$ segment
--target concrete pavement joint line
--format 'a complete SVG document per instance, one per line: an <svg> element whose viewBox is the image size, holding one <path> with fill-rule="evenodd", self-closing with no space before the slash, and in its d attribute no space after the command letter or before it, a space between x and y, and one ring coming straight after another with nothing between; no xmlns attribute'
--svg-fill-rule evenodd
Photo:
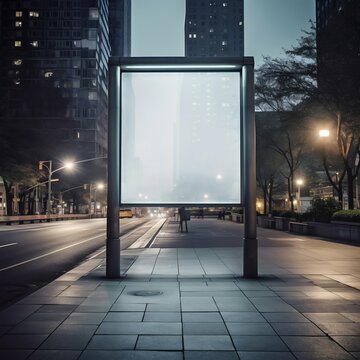
<svg viewBox="0 0 360 360"><path fill-rule="evenodd" d="M17 243L8 243L10 244L0 245L0 248L3 248L15 245L19 244Z"/></svg>
<svg viewBox="0 0 360 360"><path fill-rule="evenodd" d="M26 260L22 262L0 269L0 273L1 272L20 266L25 264L31 262L35 261L44 257L52 255L61 251L66 250L75 246L80 245L84 243L88 242L105 235L107 233L103 233L99 235L93 237L64 247L50 252L36 257L31 259Z"/></svg>

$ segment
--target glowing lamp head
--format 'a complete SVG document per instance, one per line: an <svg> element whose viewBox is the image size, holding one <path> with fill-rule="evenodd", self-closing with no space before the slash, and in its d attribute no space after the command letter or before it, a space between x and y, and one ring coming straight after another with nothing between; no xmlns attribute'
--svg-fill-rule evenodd
<svg viewBox="0 0 360 360"><path fill-rule="evenodd" d="M105 185L102 183L98 183L97 185L97 189L101 190L105 188Z"/></svg>
<svg viewBox="0 0 360 360"><path fill-rule="evenodd" d="M64 163L64 168L70 170L72 170L75 166L74 162L70 161L68 161Z"/></svg>
<svg viewBox="0 0 360 360"><path fill-rule="evenodd" d="M319 136L322 138L326 138L330 136L330 131L327 129L323 129L319 131Z"/></svg>
<svg viewBox="0 0 360 360"><path fill-rule="evenodd" d="M303 185L304 183L303 179L298 179L296 182L297 185Z"/></svg>

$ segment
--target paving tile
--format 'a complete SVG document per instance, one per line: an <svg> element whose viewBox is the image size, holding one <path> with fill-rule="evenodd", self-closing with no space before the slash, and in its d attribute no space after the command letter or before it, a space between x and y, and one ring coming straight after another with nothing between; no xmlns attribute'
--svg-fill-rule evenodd
<svg viewBox="0 0 360 360"><path fill-rule="evenodd" d="M55 360L77 360L81 353L81 351L59 350L37 350L29 356L29 360L50 360L48 359Z"/></svg>
<svg viewBox="0 0 360 360"><path fill-rule="evenodd" d="M325 349L330 352L339 351L340 347L334 342L330 339L326 337L301 336L282 336L281 338L293 352L321 352Z"/></svg>
<svg viewBox="0 0 360 360"><path fill-rule="evenodd" d="M181 313L179 312L147 312L149 311L145 312L145 313L143 321L146 322L181 322Z"/></svg>
<svg viewBox="0 0 360 360"><path fill-rule="evenodd" d="M293 335L314 336L325 336L324 332L323 332L315 325L311 323L292 323L288 322L290 323L271 323L271 325L274 329L278 335Z"/></svg>
<svg viewBox="0 0 360 360"><path fill-rule="evenodd" d="M169 312L176 312L180 311L180 305L179 303L176 303L172 304L148 304L146 307L146 311L149 312L153 312L151 311L158 312L162 311Z"/></svg>
<svg viewBox="0 0 360 360"><path fill-rule="evenodd" d="M330 323L349 323L353 321L343 315L342 315L338 313L304 313L303 315L307 317L308 319L317 324Z"/></svg>
<svg viewBox="0 0 360 360"><path fill-rule="evenodd" d="M184 355L185 360L238 360L239 358L236 352L237 351L186 351L185 350Z"/></svg>
<svg viewBox="0 0 360 360"><path fill-rule="evenodd" d="M77 307L77 305L69 305L65 304L65 305L52 304L50 305L44 305L39 308L37 312L40 313L67 313L69 314L74 311Z"/></svg>
<svg viewBox="0 0 360 360"><path fill-rule="evenodd" d="M348 351L355 352L359 352L360 350L360 336L332 336L333 341L334 340L344 348Z"/></svg>
<svg viewBox="0 0 360 360"><path fill-rule="evenodd" d="M298 323L309 322L309 321L306 317L299 313L293 312L289 313L262 313L262 315L268 322L273 323L273 322L278 323L284 322L285 323Z"/></svg>
<svg viewBox="0 0 360 360"><path fill-rule="evenodd" d="M0 349L34 349L38 348L41 343L47 338L47 335L41 335L35 334L27 335L19 334L21 335L14 334L10 334L12 335L5 335L0 338Z"/></svg>
<svg viewBox="0 0 360 360"><path fill-rule="evenodd" d="M119 303L113 305L110 310L111 312L116 311L120 312L122 311L127 312L134 311L138 312L145 311L146 307L146 304L133 304L131 303L127 304L123 303Z"/></svg>
<svg viewBox="0 0 360 360"><path fill-rule="evenodd" d="M13 360L23 360L28 358L29 356L33 351L34 350L2 350L1 348L0 353L0 359L8 360L6 359Z"/></svg>
<svg viewBox="0 0 360 360"><path fill-rule="evenodd" d="M223 320L219 312L183 312L182 315L182 321L185 323L189 322L210 323L219 322L223 322Z"/></svg>
<svg viewBox="0 0 360 360"><path fill-rule="evenodd" d="M326 334L333 335L360 335L360 323L325 323L323 324L318 324L318 325Z"/></svg>
<svg viewBox="0 0 360 360"><path fill-rule="evenodd" d="M272 328L269 324L265 323L241 323L229 322L228 324L227 322L227 327L230 334L231 335L276 335L275 331Z"/></svg>
<svg viewBox="0 0 360 360"><path fill-rule="evenodd" d="M234 350L233 345L229 336L223 335L184 335L184 349L187 350Z"/></svg>
<svg viewBox="0 0 360 360"><path fill-rule="evenodd" d="M102 313L110 311L110 308L113 306L110 304L106 305L79 305L74 311L78 313Z"/></svg>
<svg viewBox="0 0 360 360"><path fill-rule="evenodd" d="M109 312L104 319L104 322L141 322L143 318L144 314L144 312Z"/></svg>
<svg viewBox="0 0 360 360"><path fill-rule="evenodd" d="M9 333L14 334L51 334L61 323L61 321L31 321L25 320L10 330Z"/></svg>
<svg viewBox="0 0 360 360"><path fill-rule="evenodd" d="M294 354L298 360L352 360L355 358L345 351L341 349L337 351L329 351L326 349L324 349L320 352L294 352Z"/></svg>
<svg viewBox="0 0 360 360"><path fill-rule="evenodd" d="M143 350L183 350L182 340L182 336L170 336L164 335L160 336L154 335L140 335L138 341L136 345L136 349Z"/></svg>
<svg viewBox="0 0 360 360"><path fill-rule="evenodd" d="M360 322L360 313L344 313L340 314L347 318L351 320L352 321L356 322Z"/></svg>
<svg viewBox="0 0 360 360"><path fill-rule="evenodd" d="M170 351L138 351L140 350L132 351L113 351L89 350L85 350L80 357L79 360L112 360L116 359L127 360L182 360L183 356L182 352Z"/></svg>
<svg viewBox="0 0 360 360"><path fill-rule="evenodd" d="M265 352L245 351L238 351L241 360L294 360L296 359L292 353L290 352Z"/></svg>
<svg viewBox="0 0 360 360"><path fill-rule="evenodd" d="M209 322L201 323L189 322L187 323L183 323L183 331L184 335L228 335L228 332L223 322L207 323Z"/></svg>
<svg viewBox="0 0 360 360"><path fill-rule="evenodd" d="M73 312L64 322L64 324L81 324L98 325L102 322L106 314L107 313L83 313Z"/></svg>
<svg viewBox="0 0 360 360"><path fill-rule="evenodd" d="M250 323L265 323L266 321L262 315L258 312L230 312L222 311L221 314L225 322L234 322L243 323L241 322Z"/></svg>
<svg viewBox="0 0 360 360"><path fill-rule="evenodd" d="M271 351L289 351L289 350L280 337L276 336L232 336L233 341L236 349L242 351L256 351L260 352Z"/></svg>
<svg viewBox="0 0 360 360"><path fill-rule="evenodd" d="M0 324L3 325L14 325L19 323L28 317L36 311L42 306L39 305L14 305L0 312Z"/></svg>
<svg viewBox="0 0 360 360"><path fill-rule="evenodd" d="M217 302L217 306L220 311L223 312L255 312L258 310L250 303L233 303L223 302L221 303Z"/></svg>
<svg viewBox="0 0 360 360"><path fill-rule="evenodd" d="M87 345L87 349L96 350L130 350L134 349L137 339L137 335L94 335L91 340L89 344Z"/></svg>
<svg viewBox="0 0 360 360"><path fill-rule="evenodd" d="M72 350L80 350L84 349L89 341L93 335L97 327L96 325L67 325L63 324L49 336L45 342L41 345L41 349L54 349L61 350L59 349Z"/></svg>
<svg viewBox="0 0 360 360"><path fill-rule="evenodd" d="M99 327L96 332L98 334L133 334L172 335L181 335L182 331L181 323L140 322L103 322Z"/></svg>
<svg viewBox="0 0 360 360"><path fill-rule="evenodd" d="M49 322L53 321L58 322L56 321L63 322L67 317L68 319L69 314L68 312L64 313L60 312L59 313L55 313L51 312L52 313L46 313L48 312L42 313L37 312L35 313L34 313L27 318L26 321L37 322L39 322L46 321L44 322L51 321Z"/></svg>
<svg viewBox="0 0 360 360"><path fill-rule="evenodd" d="M279 298L271 297L259 297L255 298L250 298L251 301L257 309L258 311L263 312L296 312L296 310L290 305L286 303L286 302Z"/></svg>

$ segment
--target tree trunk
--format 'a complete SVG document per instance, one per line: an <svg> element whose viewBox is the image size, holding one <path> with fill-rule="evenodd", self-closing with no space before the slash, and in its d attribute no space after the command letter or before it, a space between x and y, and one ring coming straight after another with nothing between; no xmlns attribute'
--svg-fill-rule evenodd
<svg viewBox="0 0 360 360"><path fill-rule="evenodd" d="M291 211L294 212L293 196L291 182L291 177L288 177L287 180L288 190L289 200L291 208Z"/></svg>
<svg viewBox="0 0 360 360"><path fill-rule="evenodd" d="M273 190L274 180L272 177L269 182L268 200L269 204L269 213L272 213L272 198Z"/></svg>
<svg viewBox="0 0 360 360"><path fill-rule="evenodd" d="M12 183L10 183L4 179L3 180L5 189L6 197L6 213L8 216L12 216L13 212L13 199L14 195L11 191L12 185Z"/></svg>
<svg viewBox="0 0 360 360"><path fill-rule="evenodd" d="M348 208L350 209L354 209L354 178L351 167L348 169L347 170L347 179L348 187L347 191L348 195Z"/></svg>

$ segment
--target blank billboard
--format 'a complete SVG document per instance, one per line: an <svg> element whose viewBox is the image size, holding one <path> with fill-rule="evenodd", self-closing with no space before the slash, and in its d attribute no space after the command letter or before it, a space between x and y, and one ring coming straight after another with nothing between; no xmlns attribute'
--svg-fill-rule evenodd
<svg viewBox="0 0 360 360"><path fill-rule="evenodd" d="M135 205L140 204L166 205L177 204L191 205L218 204L241 204L240 143L240 72L123 72L121 77L121 204Z"/></svg>

